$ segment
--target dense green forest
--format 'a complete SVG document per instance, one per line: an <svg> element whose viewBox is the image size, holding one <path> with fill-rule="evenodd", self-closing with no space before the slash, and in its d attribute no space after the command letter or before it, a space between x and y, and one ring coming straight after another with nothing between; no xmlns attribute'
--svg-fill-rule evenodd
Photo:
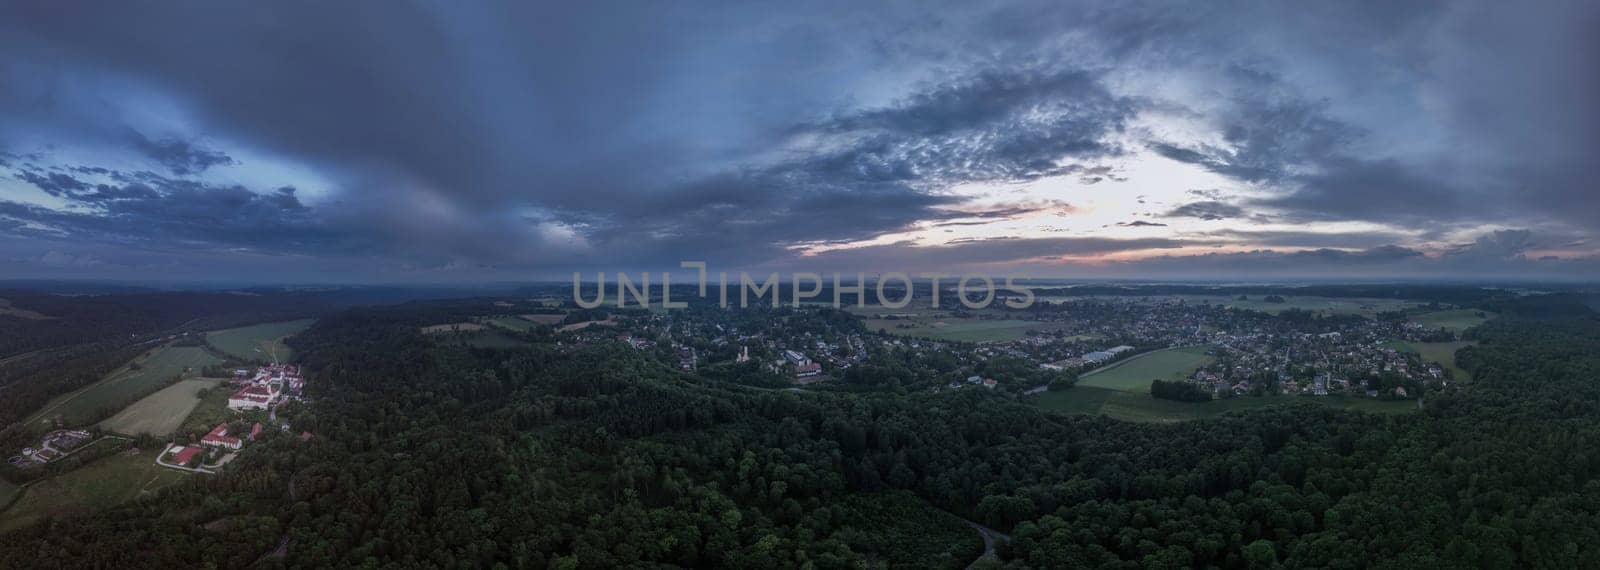
<svg viewBox="0 0 1600 570"><path fill-rule="evenodd" d="M310 371L315 404L295 419L311 440L274 433L223 473L87 517L49 522L0 536L0 567L403 566L558 568L677 565L749 568L963 567L983 548L961 517L1012 534L1001 564L1021 568L1116 567L1594 567L1600 564L1600 479L1600 319L1572 300L1544 298L1526 306L1501 301L1502 318L1472 331L1479 345L1462 350L1459 361L1476 379L1460 389L1431 394L1422 413L1380 416L1299 404L1169 425L1131 424L1102 417L1057 415L983 389L909 395L892 391L790 393L681 374L617 342L577 348L543 341L522 348L481 348L430 341L417 326L446 321L438 306L358 309L323 319L292 342Z"/></svg>

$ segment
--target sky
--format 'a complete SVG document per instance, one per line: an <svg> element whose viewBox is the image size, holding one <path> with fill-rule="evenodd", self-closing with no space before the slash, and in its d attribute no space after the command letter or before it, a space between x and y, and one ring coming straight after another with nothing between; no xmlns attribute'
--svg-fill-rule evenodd
<svg viewBox="0 0 1600 570"><path fill-rule="evenodd" d="M1600 269L1600 3L1590 2L921 2L0 2L0 277L277 282L453 282L570 279L573 272L659 271L702 260L714 271L977 272L1063 278L1206 279L1594 279Z"/></svg>

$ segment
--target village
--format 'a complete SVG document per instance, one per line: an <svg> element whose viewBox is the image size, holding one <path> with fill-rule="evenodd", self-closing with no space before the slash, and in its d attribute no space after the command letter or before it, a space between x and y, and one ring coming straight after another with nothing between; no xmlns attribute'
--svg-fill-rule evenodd
<svg viewBox="0 0 1600 570"><path fill-rule="evenodd" d="M616 339L689 372L755 364L765 386L815 387L849 377L853 367L891 363L916 371L899 384L903 389L937 391L977 387L1024 395L1038 395L1059 377L1087 375L1156 353L1182 348L1202 355L1176 379L1191 383L1220 399L1254 395L1339 395L1383 399L1415 397L1428 384L1444 389L1453 380L1446 367L1397 348L1397 342L1433 340L1443 333L1411 322L1354 316L1277 315L1179 299L1105 298L1042 304L1042 308L1014 315L968 315L971 320L1023 319L1034 326L1018 339L965 342L914 336L888 326L875 331L859 324L884 315L857 313L863 319L841 318L848 313L804 308L781 311L781 317L749 315L742 311L691 310L608 317L608 327L573 330L559 341L571 348ZM995 373L997 363L1004 363L1005 373ZM1155 378L1140 378L1145 387Z"/></svg>
<svg viewBox="0 0 1600 570"><path fill-rule="evenodd" d="M285 432L289 431L289 422L278 422L277 407L282 403L302 400L305 381L297 366L290 364L274 364L260 367L253 375L248 369L236 369L228 386L234 389L227 399L227 408L237 415L233 420L221 422L194 442L171 441L164 450L156 456L155 463L166 468L203 473L213 473L233 460L239 451L258 439L265 430L274 429ZM302 433L301 439L310 439L310 433Z"/></svg>

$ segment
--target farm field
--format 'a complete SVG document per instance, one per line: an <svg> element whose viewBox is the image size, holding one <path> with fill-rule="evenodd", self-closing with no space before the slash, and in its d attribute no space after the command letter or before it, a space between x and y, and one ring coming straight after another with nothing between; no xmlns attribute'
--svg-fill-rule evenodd
<svg viewBox="0 0 1600 570"><path fill-rule="evenodd" d="M258 324L245 327L208 332L205 337L210 344L228 355L248 361L271 361L288 362L293 360L293 351L282 343L284 339L308 328L315 322L314 318L300 320Z"/></svg>
<svg viewBox="0 0 1600 570"><path fill-rule="evenodd" d="M1034 321L1007 319L986 319L939 317L930 316L898 319L866 319L862 322L868 330L876 331L881 329L891 334L903 336L932 338L938 340L973 342L1008 341L1023 338L1028 330L1043 328L1047 324Z"/></svg>
<svg viewBox="0 0 1600 570"><path fill-rule="evenodd" d="M223 382L217 379L201 379L197 378L180 381L136 402L100 424L102 428L117 433L129 435L148 434L158 436L164 436L176 431L200 401L199 393L206 388L220 386Z"/></svg>
<svg viewBox="0 0 1600 570"><path fill-rule="evenodd" d="M205 366L223 362L203 347L184 347L162 346L135 358L133 362L119 369L100 381L80 390L59 397L31 417L30 422L60 415L70 423L82 423L74 419L91 416L99 409L127 404L127 400L144 391L168 382L175 376L193 377Z"/></svg>
<svg viewBox="0 0 1600 570"><path fill-rule="evenodd" d="M1046 393L1035 402L1041 408L1064 413L1101 414L1117 419L1128 421L1165 423L1213 417L1232 411L1305 403L1376 413L1400 413L1417 410L1416 402L1411 400L1391 401L1338 396L1312 397L1279 395L1275 396L1233 398L1199 403L1180 402L1153 398L1146 394L1103 388L1085 387L1080 385L1066 390Z"/></svg>
<svg viewBox="0 0 1600 570"><path fill-rule="evenodd" d="M1204 353L1211 347L1201 346L1160 350L1134 356L1080 376L1077 386L1118 390L1147 394L1152 379L1180 380L1192 375L1194 371L1212 362L1214 358Z"/></svg>
<svg viewBox="0 0 1600 570"><path fill-rule="evenodd" d="M1428 313L1416 316L1409 320L1430 329L1443 328L1458 333L1464 330L1481 324L1495 317L1495 314L1475 309L1456 309Z"/></svg>
<svg viewBox="0 0 1600 570"><path fill-rule="evenodd" d="M1455 355L1456 351L1463 347L1474 345L1476 341L1456 341L1452 342L1435 342L1429 343L1417 342L1413 343L1403 342L1390 343L1397 351L1415 352L1425 361L1439 362L1446 369L1450 371L1453 378L1464 381L1471 380L1471 374L1457 365Z"/></svg>
<svg viewBox="0 0 1600 570"><path fill-rule="evenodd" d="M526 331L533 328L538 325L531 321L517 317L496 317L487 319L485 322L496 327L519 332Z"/></svg>
<svg viewBox="0 0 1600 570"><path fill-rule="evenodd" d="M1416 301L1397 299L1367 298L1353 298L1282 295L1286 301L1282 303L1271 303L1264 300L1265 295L1249 295L1246 300L1239 300L1235 297L1219 295L1179 295L1163 297L1147 297L1152 299L1169 298L1183 299L1186 303L1202 303L1219 304L1229 307L1263 312L1275 315L1289 309L1297 309L1329 314L1351 314L1371 317L1380 312L1403 310L1418 305Z"/></svg>
<svg viewBox="0 0 1600 570"><path fill-rule="evenodd" d="M138 498L179 482L189 475L182 472L160 467L154 464L155 452L146 450L134 455L120 453L97 460L81 468L32 484L11 507L0 512L0 531L7 531L29 525L48 516L57 518L90 512Z"/></svg>

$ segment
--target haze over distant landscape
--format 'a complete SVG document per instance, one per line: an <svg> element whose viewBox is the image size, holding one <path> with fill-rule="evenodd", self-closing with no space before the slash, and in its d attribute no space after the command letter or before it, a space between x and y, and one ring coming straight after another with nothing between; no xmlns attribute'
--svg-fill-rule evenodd
<svg viewBox="0 0 1600 570"><path fill-rule="evenodd" d="M417 4L301 3L7 3L0 34L0 276L31 279L256 280L263 282L436 282L568 278L572 272L676 269L678 260L705 260L715 269L1019 272L1057 278L1464 278L1580 280L1600 276L1600 161L1599 4L1574 2L1224 3L1174 10L1157 3L1008 2L635 4Z"/></svg>

